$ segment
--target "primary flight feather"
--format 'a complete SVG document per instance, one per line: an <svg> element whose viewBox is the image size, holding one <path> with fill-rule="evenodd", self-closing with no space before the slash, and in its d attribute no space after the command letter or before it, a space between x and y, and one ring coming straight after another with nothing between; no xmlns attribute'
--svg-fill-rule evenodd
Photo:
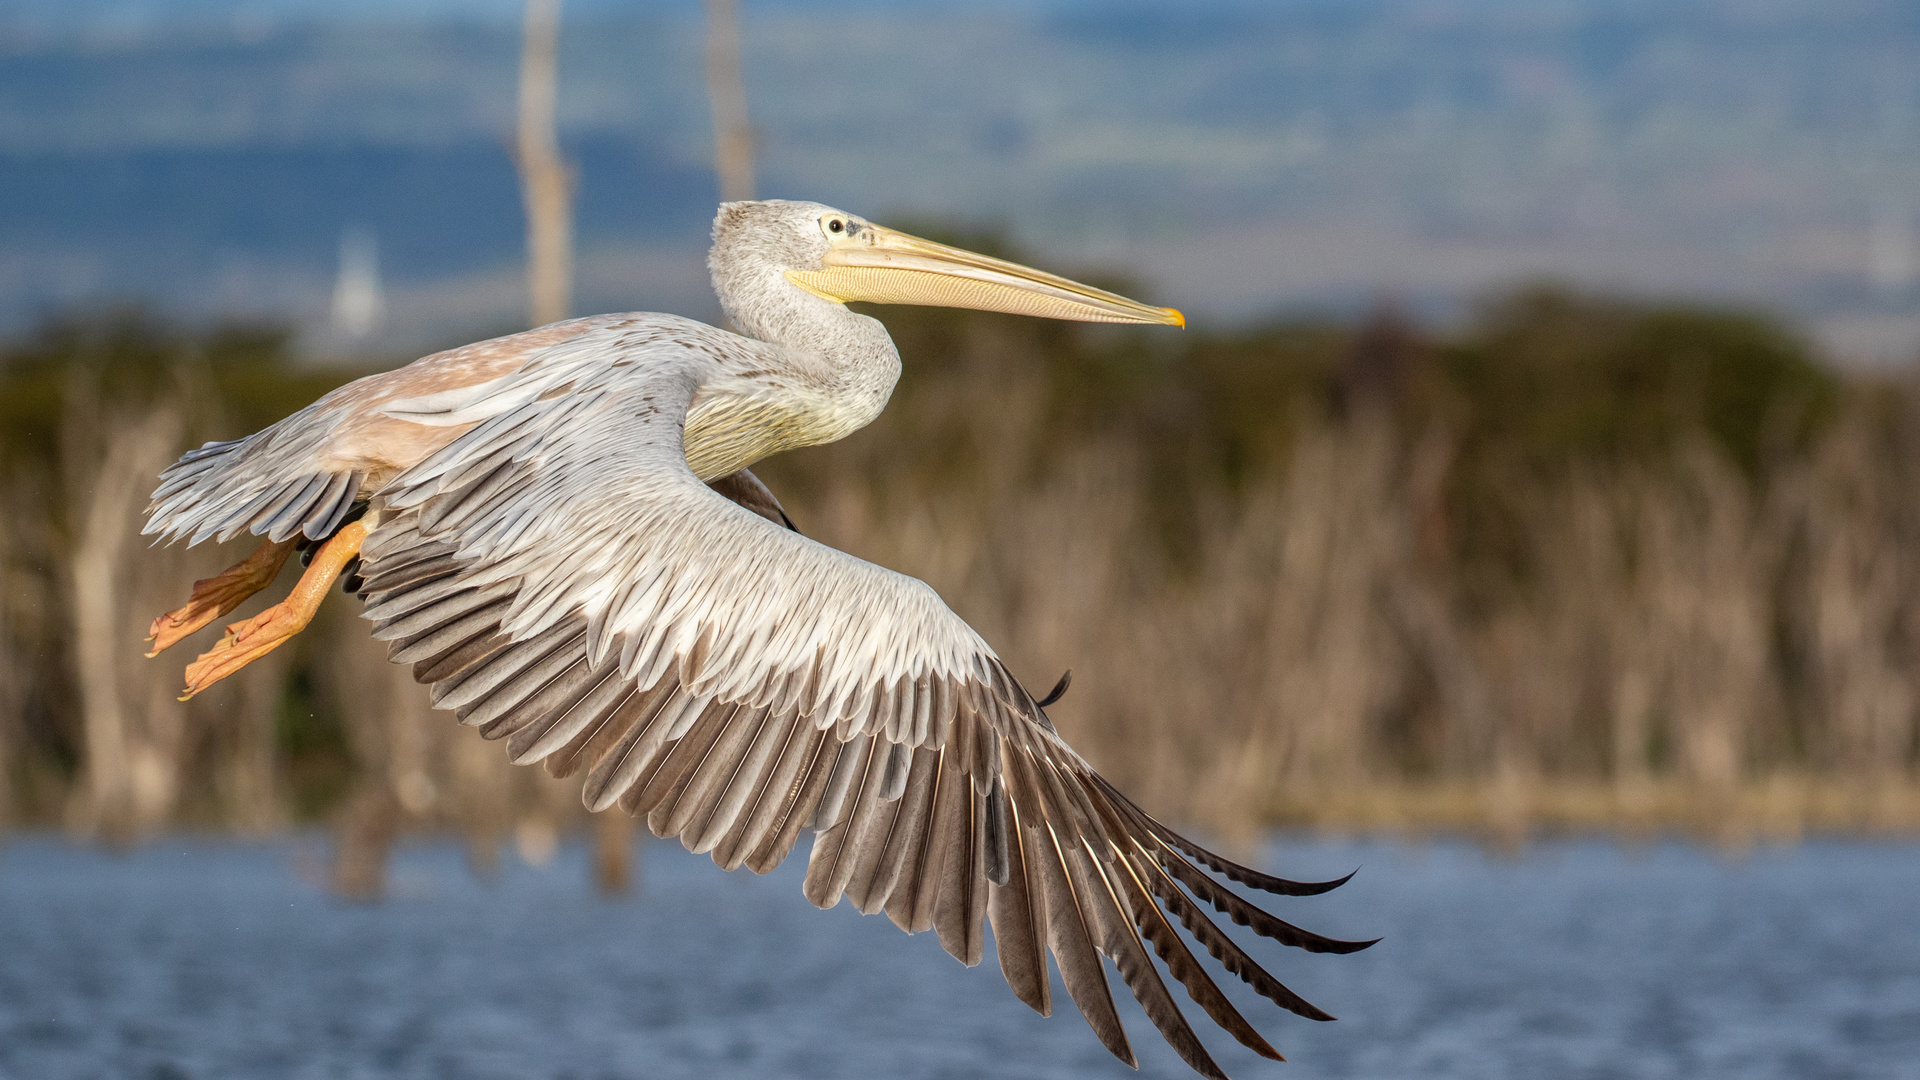
<svg viewBox="0 0 1920 1080"><path fill-rule="evenodd" d="M468 346L349 384L256 435L191 451L162 475L144 532L191 543L261 535L257 550L152 623L153 654L209 624L267 585L298 546L313 558L288 600L235 625L186 670L189 697L304 629L335 578L345 575L395 662L410 664L436 705L506 745L510 760L583 776L583 799L594 812L618 807L729 869L771 870L812 829L805 896L825 908L844 898L913 932L930 930L966 965L981 961L990 922L1003 972L1021 1001L1050 1012L1049 952L1071 997L1109 1051L1134 1062L1099 959L1109 959L1162 1035L1199 1074L1223 1076L1162 982L1148 949L1216 1024L1262 1056L1280 1057L1217 987L1186 938L1275 1004L1308 1018L1331 1019L1281 984L1211 920L1208 907L1274 941L1316 952L1351 952L1371 943L1325 939L1273 917L1200 868L1267 893L1310 896L1341 884L1286 882L1225 860L1157 823L1091 770L984 641L924 584L802 537L748 465L775 452L840 439L879 415L900 373L900 356L880 323L844 307L852 300L965 307L1075 320L1184 325L1182 316L1012 263L917 239L819 204L767 200L722 205L709 261L716 290L739 334L664 314L597 315Z"/></svg>

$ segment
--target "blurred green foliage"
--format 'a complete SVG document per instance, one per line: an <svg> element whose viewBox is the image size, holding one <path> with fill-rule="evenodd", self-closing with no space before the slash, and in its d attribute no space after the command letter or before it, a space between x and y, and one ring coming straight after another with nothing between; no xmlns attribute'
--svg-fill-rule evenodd
<svg viewBox="0 0 1920 1080"><path fill-rule="evenodd" d="M293 819L309 821L323 818L351 789L353 762L344 722L314 686L313 670L304 665L293 668L275 718L274 737Z"/></svg>
<svg viewBox="0 0 1920 1080"><path fill-rule="evenodd" d="M168 397L188 405L190 423L211 439L258 430L350 377L346 372L299 367L286 328L258 323L223 323L199 330L173 324L136 307L97 313L67 313L53 318L0 348L0 448L9 464L49 460L57 451L57 426L72 408L143 407Z"/></svg>
<svg viewBox="0 0 1920 1080"><path fill-rule="evenodd" d="M1742 310L1639 303L1583 296L1557 287L1535 287L1489 304L1461 337L1444 348L1445 381L1459 400L1463 432L1469 441L1498 447L1537 467L1551 470L1579 460L1646 460L1669 451L1684 436L1703 433L1756 480L1771 458L1803 448L1820 423L1831 417L1839 388L1833 374L1816 363L1807 344L1774 317Z"/></svg>

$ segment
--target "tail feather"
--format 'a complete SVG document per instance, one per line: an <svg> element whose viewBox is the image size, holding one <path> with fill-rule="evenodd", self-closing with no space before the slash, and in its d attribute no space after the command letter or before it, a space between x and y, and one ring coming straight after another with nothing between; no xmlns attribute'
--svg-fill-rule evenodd
<svg viewBox="0 0 1920 1080"><path fill-rule="evenodd" d="M310 407L243 439L208 443L185 454L162 473L149 505L143 535L158 535L163 543L186 539L189 546L211 538L224 543L244 531L282 541L299 532L314 540L323 539L340 526L359 499L364 473L324 468L323 444L334 426Z"/></svg>

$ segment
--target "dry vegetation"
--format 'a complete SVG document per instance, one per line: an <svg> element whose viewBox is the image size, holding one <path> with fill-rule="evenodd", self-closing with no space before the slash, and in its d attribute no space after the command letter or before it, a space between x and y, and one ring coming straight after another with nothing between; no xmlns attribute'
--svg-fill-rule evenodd
<svg viewBox="0 0 1920 1080"><path fill-rule="evenodd" d="M1041 691L1069 666L1076 680L1055 718L1085 754L1153 809L1232 837L1275 822L1345 829L1465 829L1512 841L1540 828L1683 829L1731 842L1818 829L1920 829L1920 608L1920 387L1831 378L1787 331L1750 314L1626 304L1534 290L1494 303L1460 333L1434 337L1384 314L1363 326L1291 325L1231 338L1145 334L926 311L889 312L908 372L888 414L846 442L766 463L762 471L809 534L929 580ZM377 891L384 847L400 830L458 830L483 868L505 841L535 859L584 820L575 795L426 707L403 670L388 667L344 599L295 644L187 705L174 701L181 663L140 657L144 624L239 550L150 549L136 530L152 476L184 446L261 427L344 376L294 368L278 336L235 328L193 335L118 315L53 323L7 348L0 390L0 813L119 842L178 826L262 831L327 820L342 836L334 879L346 891Z"/></svg>

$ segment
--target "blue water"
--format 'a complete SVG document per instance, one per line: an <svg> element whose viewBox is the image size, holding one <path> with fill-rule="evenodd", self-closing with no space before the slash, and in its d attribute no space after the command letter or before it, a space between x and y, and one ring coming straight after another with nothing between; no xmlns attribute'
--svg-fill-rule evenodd
<svg viewBox="0 0 1920 1080"><path fill-rule="evenodd" d="M930 934L908 939L882 918L813 910L799 895L798 861L767 879L725 874L672 846L646 847L641 891L620 902L594 898L577 849L542 871L509 861L492 883L475 882L450 846L410 847L397 858L392 899L372 907L339 902L301 879L314 847L168 840L122 857L34 839L0 849L0 1078L33 1078L553 1078L1120 1078L1134 1075L1099 1047L1056 985L1057 1015L1043 1020L1012 999L992 961L970 971L948 959ZM1318 931L1387 938L1355 957L1311 956L1261 942L1253 949L1290 985L1344 1020L1316 1025L1239 994L1244 1008L1292 1061L1266 1064L1219 1036L1207 1040L1235 1078L1723 1078L1920 1077L1920 846L1825 841L1731 858L1680 845L1628 850L1597 843L1546 844L1510 861L1463 847L1288 841L1268 861L1296 877L1362 872L1330 896L1277 902L1282 915ZM1190 1076L1130 1004L1123 1006L1146 1076Z"/></svg>

